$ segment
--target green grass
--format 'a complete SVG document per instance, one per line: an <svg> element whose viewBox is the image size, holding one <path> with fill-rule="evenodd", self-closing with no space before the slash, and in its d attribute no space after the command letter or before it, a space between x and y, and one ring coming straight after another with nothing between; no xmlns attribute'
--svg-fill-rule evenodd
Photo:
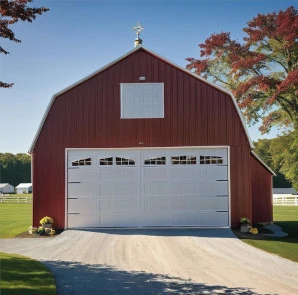
<svg viewBox="0 0 298 295"><path fill-rule="evenodd" d="M298 206L274 206L274 223L282 228L284 232L288 232L289 236L284 238L273 238L265 237L262 239L243 239L244 242L268 252L273 253L296 262L298 262Z"/></svg>
<svg viewBox="0 0 298 295"><path fill-rule="evenodd" d="M0 274L1 282L0 295L20 295L18 294L26 295L38 295L55 295L56 291L55 280L50 272L44 265L39 262L23 256L8 254L0 252Z"/></svg>
<svg viewBox="0 0 298 295"><path fill-rule="evenodd" d="M32 224L32 204L0 204L0 238L10 238L14 237L19 234L26 231Z"/></svg>

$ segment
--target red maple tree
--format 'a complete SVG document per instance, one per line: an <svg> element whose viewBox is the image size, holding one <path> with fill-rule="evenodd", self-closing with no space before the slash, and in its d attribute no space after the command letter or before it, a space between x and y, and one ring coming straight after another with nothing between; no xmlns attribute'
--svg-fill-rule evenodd
<svg viewBox="0 0 298 295"><path fill-rule="evenodd" d="M32 22L36 17L36 15L40 15L44 12L48 11L49 9L43 7L37 8L28 7L28 3L30 3L34 0L12 0L14 1L6 0L0 0L0 38L6 38L14 42L19 43L22 41L17 39L13 31L8 27L11 25L19 21L19 20L23 21ZM5 88L12 87L13 83L6 83L0 81L0 87ZM10 53L0 46L0 53L8 54Z"/></svg>
<svg viewBox="0 0 298 295"><path fill-rule="evenodd" d="M262 133L268 132L272 126L284 127L287 131L292 130L298 133L298 12L294 7L290 7L284 11L275 12L264 15L260 14L248 22L248 26L242 30L247 34L242 43L231 39L230 33L223 32L211 35L203 44L199 44L201 59L187 58L187 68L200 75L230 90L234 95L248 123L253 124L261 118L263 123L260 129Z"/></svg>

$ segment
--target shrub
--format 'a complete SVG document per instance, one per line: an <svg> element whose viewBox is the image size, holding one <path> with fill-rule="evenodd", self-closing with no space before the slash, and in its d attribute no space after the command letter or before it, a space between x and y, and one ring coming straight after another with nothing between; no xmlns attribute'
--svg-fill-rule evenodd
<svg viewBox="0 0 298 295"><path fill-rule="evenodd" d="M46 224L53 224L54 222L53 218L49 217L50 216L46 216L44 217L40 220L40 224L43 224L41 225Z"/></svg>

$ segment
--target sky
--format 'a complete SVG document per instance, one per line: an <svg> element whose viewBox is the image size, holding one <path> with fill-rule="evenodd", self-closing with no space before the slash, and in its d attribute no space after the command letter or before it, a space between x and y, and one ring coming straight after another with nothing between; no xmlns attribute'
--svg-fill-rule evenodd
<svg viewBox="0 0 298 295"><path fill-rule="evenodd" d="M15 43L1 38L1 46L11 54L7 55L0 54L0 80L6 82L14 82L13 88L7 89L0 89L0 152L21 153L26 153L30 147L36 132L52 96L58 92L123 55L132 49L135 34L131 29L139 21L144 27L141 36L144 46L180 66L185 67L187 63L185 58L190 57L199 58L199 49L198 44L203 43L212 33L231 32L231 37L241 42L245 35L242 29L248 21L259 14L265 14L275 11L285 10L288 6L296 6L297 1L279 0L149 0L130 1L122 0L57 0L47 1L35 0L32 5L36 7L45 6L51 10L39 16L31 23L20 22L11 26L16 38L21 39L22 43ZM268 135L261 135L257 125L249 128L250 137L255 141L261 138L274 138L279 131L275 130Z"/></svg>

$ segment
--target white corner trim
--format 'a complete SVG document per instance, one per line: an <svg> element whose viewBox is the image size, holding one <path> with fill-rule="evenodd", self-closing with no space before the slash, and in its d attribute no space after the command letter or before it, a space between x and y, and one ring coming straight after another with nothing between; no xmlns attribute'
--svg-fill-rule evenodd
<svg viewBox="0 0 298 295"><path fill-rule="evenodd" d="M267 169L273 176L277 176L276 175L270 167L269 169L269 166L265 164L266 163L262 160L261 159L253 150L251 150L251 154Z"/></svg>
<svg viewBox="0 0 298 295"><path fill-rule="evenodd" d="M53 95L49 103L45 112L33 141L28 152L30 154L32 153L35 147L38 138L40 134L49 112L57 97L94 76L98 74L113 65L125 58L134 52L138 51L138 50L142 49L146 51L156 57L175 67L184 72L205 83L217 89L218 90L227 94L230 96L238 114L247 137L251 149L255 149L253 143L250 137L244 120L239 107L233 94L227 90L215 84L210 82L194 73L172 62L152 51L142 46L138 46L125 54L96 71L76 82L59 92Z"/></svg>

